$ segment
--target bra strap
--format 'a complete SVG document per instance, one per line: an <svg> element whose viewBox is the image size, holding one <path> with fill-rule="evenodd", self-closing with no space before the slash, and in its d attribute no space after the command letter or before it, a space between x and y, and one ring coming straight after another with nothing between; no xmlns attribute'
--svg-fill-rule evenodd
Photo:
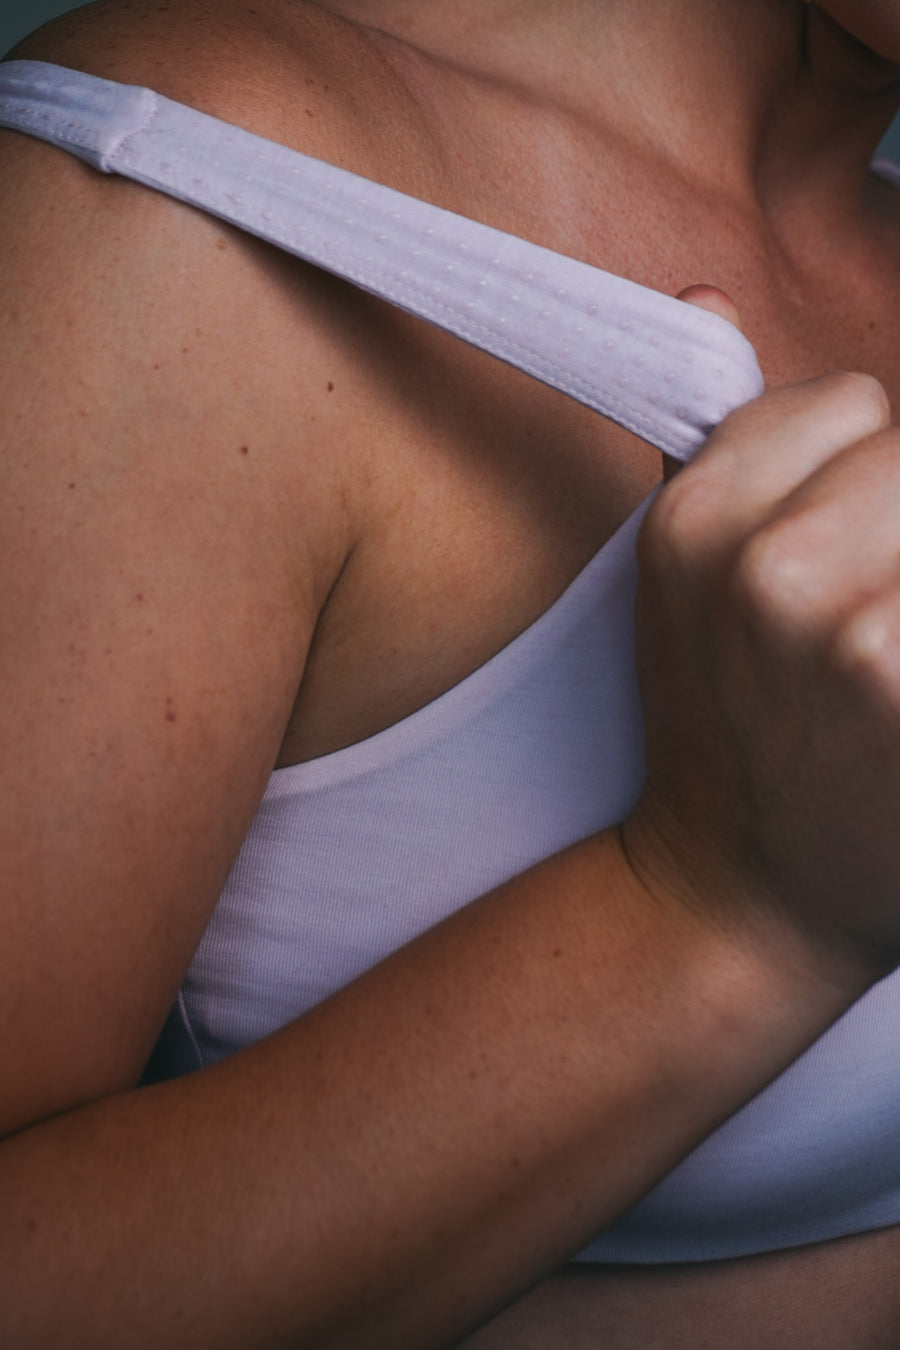
<svg viewBox="0 0 900 1350"><path fill-rule="evenodd" d="M0 125L34 135L74 154L101 171L126 176L212 214L429 321L573 397L680 460L688 459L726 414L763 391L762 378L752 345L727 321L642 286L327 164L136 86L124 85L41 62L16 61L0 64Z"/></svg>

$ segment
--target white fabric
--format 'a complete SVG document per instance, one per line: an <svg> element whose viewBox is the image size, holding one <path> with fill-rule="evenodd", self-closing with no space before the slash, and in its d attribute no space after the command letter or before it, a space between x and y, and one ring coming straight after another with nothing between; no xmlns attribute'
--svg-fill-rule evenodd
<svg viewBox="0 0 900 1350"><path fill-rule="evenodd" d="M728 411L762 392L762 380L752 347L733 326L714 316L587 265L402 194L259 137L143 89L96 79L41 62L12 62L0 68L0 125L13 126L62 146L99 169L126 175L217 215L363 287L489 351L596 409L680 459L687 459Z"/></svg>
<svg viewBox="0 0 900 1350"><path fill-rule="evenodd" d="M367 741L316 761L275 773L191 968L164 1037L163 1052L173 1073L212 1062L282 1025L444 915L541 856L623 817L639 790L643 772L641 715L633 668L634 540L644 508L606 545L549 612L487 664L422 711ZM722 387L722 409L760 388L755 361L729 327L658 295L321 165L148 94L27 62L0 68L0 121L72 148L103 167L134 175L179 195L190 174L224 217L243 223L269 211L280 236L318 241L306 255L464 336L476 306L479 343L514 361L526 350L529 369L602 410L625 409L622 422L686 454L714 418L696 391ZM587 1260L647 1262L710 1259L811 1242L900 1221L900 976L880 983L783 1075L708 1139L644 1200L582 1255ZM146 172L146 157L166 167L166 183ZM565 374L569 360L581 362L575 380Z"/></svg>

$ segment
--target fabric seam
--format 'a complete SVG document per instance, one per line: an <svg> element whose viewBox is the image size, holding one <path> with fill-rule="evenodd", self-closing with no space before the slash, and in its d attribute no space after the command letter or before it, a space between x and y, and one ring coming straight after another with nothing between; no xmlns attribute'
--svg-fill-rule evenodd
<svg viewBox="0 0 900 1350"><path fill-rule="evenodd" d="M184 984L177 994L177 1002L190 1043L196 1055L199 1068L207 1067L207 1062L192 1025L184 993Z"/></svg>
<svg viewBox="0 0 900 1350"><path fill-rule="evenodd" d="M141 123L121 136L116 147L103 157L104 166L109 165L111 170L123 151L134 138L146 132L159 111L160 105L160 96L152 89L144 88L143 92L150 96L150 106Z"/></svg>

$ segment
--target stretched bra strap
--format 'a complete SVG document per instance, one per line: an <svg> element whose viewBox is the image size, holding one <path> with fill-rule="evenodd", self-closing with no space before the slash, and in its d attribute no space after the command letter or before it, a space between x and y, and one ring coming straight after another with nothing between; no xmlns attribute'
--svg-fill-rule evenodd
<svg viewBox="0 0 900 1350"><path fill-rule="evenodd" d="M74 154L97 169L126 176L208 212L429 321L564 392L678 458L687 459L726 414L763 391L756 355L747 340L724 320L639 285L309 157L139 87L123 85L40 62L18 61L0 64L0 125L41 138Z"/></svg>

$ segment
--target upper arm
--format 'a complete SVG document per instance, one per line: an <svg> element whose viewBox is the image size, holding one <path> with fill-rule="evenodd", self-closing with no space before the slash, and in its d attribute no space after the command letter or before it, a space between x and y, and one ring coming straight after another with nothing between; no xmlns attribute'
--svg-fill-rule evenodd
<svg viewBox="0 0 900 1350"><path fill-rule="evenodd" d="M205 216L123 181L108 180L52 148L13 133L0 133L0 212L5 224L0 270L0 1012L0 1132L126 1085L137 1077L259 801L292 707L317 612L342 559L345 542L333 508L335 474L325 440L295 416L322 357L310 328L307 351L283 355L284 342L304 339L296 294L286 297L264 249Z"/></svg>

